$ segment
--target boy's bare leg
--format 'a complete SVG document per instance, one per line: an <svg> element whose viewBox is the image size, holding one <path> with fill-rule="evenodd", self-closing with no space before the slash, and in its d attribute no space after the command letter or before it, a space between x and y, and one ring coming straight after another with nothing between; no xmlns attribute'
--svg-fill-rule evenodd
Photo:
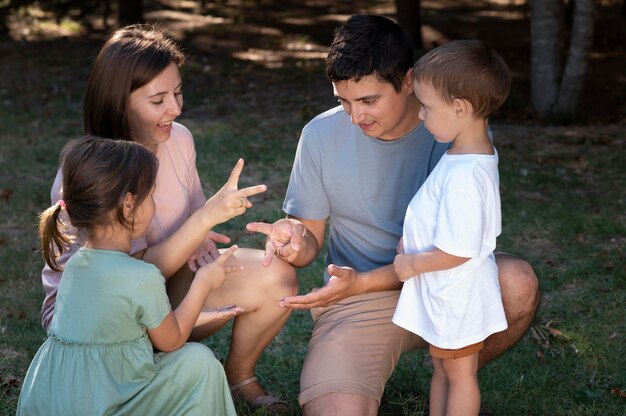
<svg viewBox="0 0 626 416"><path fill-rule="evenodd" d="M478 415L480 410L480 392L477 378L478 362L478 353L472 355L455 359L442 359L442 365L448 385L447 400L445 410L445 415L450 416L461 416Z"/></svg>
<svg viewBox="0 0 626 416"><path fill-rule="evenodd" d="M480 351L478 364L480 368L499 356L515 345L528 329L533 321L539 302L539 288L537 276L529 263L524 260L505 253L500 253L495 255L499 271L499 279L505 312L509 327L504 331L492 335L485 340L484 348Z"/></svg>
<svg viewBox="0 0 626 416"><path fill-rule="evenodd" d="M429 402L429 408L430 406L429 415L432 416L444 416L446 413L446 407L448 392L448 384L443 366L442 359L440 358L432 357L433 367L434 370L431 382Z"/></svg>

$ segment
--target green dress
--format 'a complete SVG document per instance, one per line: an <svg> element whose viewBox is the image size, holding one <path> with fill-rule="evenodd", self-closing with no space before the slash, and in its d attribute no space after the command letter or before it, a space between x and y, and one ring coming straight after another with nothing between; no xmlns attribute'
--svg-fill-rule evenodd
<svg viewBox="0 0 626 416"><path fill-rule="evenodd" d="M173 352L155 354L145 329L158 327L171 309L165 290L164 279L156 267L117 251L81 248L67 263L59 288L55 314L46 340L33 359L24 380L18 404L17 415L217 415L236 415L222 365L207 346L197 343L188 343Z"/></svg>

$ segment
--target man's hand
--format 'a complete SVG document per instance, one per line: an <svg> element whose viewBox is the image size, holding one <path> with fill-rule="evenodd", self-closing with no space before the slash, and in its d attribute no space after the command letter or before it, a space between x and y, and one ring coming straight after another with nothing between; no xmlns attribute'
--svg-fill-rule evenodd
<svg viewBox="0 0 626 416"><path fill-rule="evenodd" d="M306 233L306 226L300 221L293 219L281 219L272 224L257 222L247 224L246 229L250 231L264 233L267 237L265 248L265 256L263 266L266 267L271 263L274 256L282 259L289 263L293 263L297 257L304 237Z"/></svg>
<svg viewBox="0 0 626 416"><path fill-rule="evenodd" d="M327 284L321 288L315 288L308 294L284 298L279 303L280 307L296 309L308 309L332 305L348 297L360 294L356 289L356 285L358 278L357 272L353 269L349 267L339 267L332 264L328 266L328 271L331 277Z"/></svg>

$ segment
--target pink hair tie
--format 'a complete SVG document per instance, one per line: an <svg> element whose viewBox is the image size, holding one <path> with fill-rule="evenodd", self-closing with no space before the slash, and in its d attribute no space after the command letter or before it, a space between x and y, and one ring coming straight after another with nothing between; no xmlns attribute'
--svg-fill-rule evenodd
<svg viewBox="0 0 626 416"><path fill-rule="evenodd" d="M61 199L57 201L56 204L57 205L61 206L63 208L67 207L66 206L66 204L64 200Z"/></svg>

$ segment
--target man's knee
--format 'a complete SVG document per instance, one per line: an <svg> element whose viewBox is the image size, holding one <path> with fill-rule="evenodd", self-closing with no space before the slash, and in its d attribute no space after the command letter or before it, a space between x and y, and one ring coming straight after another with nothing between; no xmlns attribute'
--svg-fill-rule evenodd
<svg viewBox="0 0 626 416"><path fill-rule="evenodd" d="M533 314L537 308L539 300L539 284L537 276L531 265L525 260L506 254L498 254L496 257L499 270L500 284L504 306L508 318L516 319Z"/></svg>
<svg viewBox="0 0 626 416"><path fill-rule="evenodd" d="M312 400L303 405L303 416L321 416L330 415L353 416L373 416L377 415L379 406L376 400L358 394L342 393L331 393Z"/></svg>

